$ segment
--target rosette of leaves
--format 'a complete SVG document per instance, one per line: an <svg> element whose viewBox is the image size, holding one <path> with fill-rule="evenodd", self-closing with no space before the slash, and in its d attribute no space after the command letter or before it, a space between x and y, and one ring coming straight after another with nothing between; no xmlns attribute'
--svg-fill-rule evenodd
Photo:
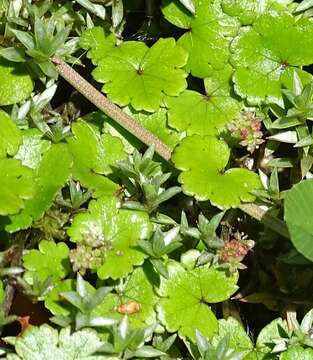
<svg viewBox="0 0 313 360"><path fill-rule="evenodd" d="M71 332L70 328L63 329L59 332L55 329L48 325L45 324L39 327L31 326L19 337L9 337L5 338L6 342L14 346L16 354L7 354L6 360L40 360L44 359L49 360L71 360L80 359L101 360L102 356L92 355L97 352L103 344L94 330L90 329L85 329L72 333Z"/></svg>
<svg viewBox="0 0 313 360"><path fill-rule="evenodd" d="M115 293L108 294L104 300L92 313L93 315L104 316L108 316L114 319L121 320L127 314L129 321L129 326L132 328L138 328L154 324L156 321L156 313L154 309L159 297L155 294L153 286L157 284L157 280L154 272L151 266L143 265L145 266L135 269L134 271L122 284L115 287Z"/></svg>
<svg viewBox="0 0 313 360"><path fill-rule="evenodd" d="M15 104L24 100L28 98L31 94L34 88L33 82L28 70L25 64L13 62L2 58L0 54L0 80L1 84L0 93L0 106Z"/></svg>
<svg viewBox="0 0 313 360"><path fill-rule="evenodd" d="M66 42L71 30L71 25L66 26L64 22L62 27L58 26L56 19L52 16L46 19L42 19L37 10L37 15L35 16L32 32L26 31L22 31L17 29L11 28L11 31L23 47L15 48L16 47L7 48L0 50L0 55L10 60L21 63L26 62L26 56L32 58L30 61L33 69L38 77L43 75L53 78L57 78L57 72L54 66L50 61L51 57L54 55L62 57L68 57L72 60L70 54L76 50L75 39L73 44L73 39Z"/></svg>
<svg viewBox="0 0 313 360"><path fill-rule="evenodd" d="M150 358L161 359L161 356L166 355L164 352L157 349L150 345L144 345L150 338L156 326L145 327L147 328L130 329L127 316L125 316L121 322L113 326L111 330L110 342L105 343L101 350L102 350L106 358L114 360L121 359L141 359Z"/></svg>
<svg viewBox="0 0 313 360"><path fill-rule="evenodd" d="M34 190L35 195L25 203L24 209L20 213L10 217L10 222L6 225L6 230L10 232L14 232L18 230L27 228L35 221L39 219L44 215L45 211L49 209L53 202L59 190L64 186L70 175L70 170L72 163L72 159L66 144L61 143L59 144L53 144L46 150L42 156L35 156L37 157L32 159L32 166L37 167L34 170ZM34 163L36 158L37 164ZM35 143L34 146L38 146Z"/></svg>
<svg viewBox="0 0 313 360"><path fill-rule="evenodd" d="M227 276L225 272L214 267L204 266L193 268L189 267L185 268L180 264L171 260L168 264L169 279L162 278L160 287L158 291L161 297L158 307L159 318L169 332L173 332L177 331L180 336L190 338L193 342L196 338L196 330L199 330L206 337L210 338L218 331L218 322L210 306L211 303L217 303L228 299L237 289L238 274Z"/></svg>
<svg viewBox="0 0 313 360"><path fill-rule="evenodd" d="M194 76L203 78L211 75L213 69L222 69L227 63L229 56L229 45L230 37L236 35L239 25L240 25L238 20L229 16L222 11L220 1L202 0L194 0L195 10L194 15L186 11L178 0L164 0L162 6L162 10L166 19L173 24L187 31L178 40L179 45L186 49L189 54L186 70Z"/></svg>
<svg viewBox="0 0 313 360"><path fill-rule="evenodd" d="M243 28L237 38L235 38L231 45L231 63L235 68L233 79L236 93L247 100L249 104L274 103L283 106L283 102L281 88L292 88L295 71L304 83L310 82L311 75L299 67L313 63L313 55L310 49L313 44L313 23L308 19L298 19L287 13L279 14L265 14L258 19L251 28Z"/></svg>
<svg viewBox="0 0 313 360"><path fill-rule="evenodd" d="M181 69L186 63L188 54L182 47L178 46L173 38L162 39L161 37L150 49L144 43L131 41L123 42L99 61L98 66L92 73L96 80L105 84L102 89L112 101L121 106L125 106L131 104L135 110L142 110L153 112L159 108L163 100L164 94L172 96L176 96L181 92L186 89L187 85L186 79L187 75L185 71Z"/></svg>
<svg viewBox="0 0 313 360"><path fill-rule="evenodd" d="M208 136L202 137L198 135L194 135L183 139L175 150L172 159L176 168L182 171L178 179L182 186L184 193L194 196L198 200L203 201L210 200L213 204L222 208L235 207L240 205L241 201L248 202L254 201L255 197L249 192L260 187L260 181L258 175L253 172L246 169L238 168L225 169L229 160L230 154L230 150L225 142L214 137Z"/></svg>
<svg viewBox="0 0 313 360"><path fill-rule="evenodd" d="M107 248L102 264L97 271L98 276L102 279L111 278L116 279L123 276L132 271L133 266L142 264L146 255L136 246L139 240L149 237L151 230L151 225L149 221L148 215L144 212L122 209L119 208L119 202L115 196L104 196L96 200L91 201L88 208L88 212L76 215L71 226L68 231L71 241L76 242L78 245L87 241L89 245L96 249L102 248L103 246Z"/></svg>
<svg viewBox="0 0 313 360"><path fill-rule="evenodd" d="M106 177L102 175L112 174L112 167L116 165L116 161L125 159L126 155L123 149L123 145L120 139L109 134L101 134L96 125L80 120L72 125L73 136L67 139L69 151L73 158L72 176L84 186L93 191L93 196L98 197L105 194L112 194L117 190L118 186Z"/></svg>
<svg viewBox="0 0 313 360"><path fill-rule="evenodd" d="M142 156L137 150L134 151L133 156L129 156L128 161L120 161L118 164L121 170L122 179L130 195L135 200L127 199L122 206L125 208L135 209L147 212L150 214L156 211L160 205L179 193L182 190L177 186L166 188L162 185L170 178L171 173L163 173L160 164L152 160L154 155L154 147L150 146Z"/></svg>
<svg viewBox="0 0 313 360"><path fill-rule="evenodd" d="M211 75L204 80L205 91L205 95L199 93L195 91L189 90L185 91L177 97L170 97L166 98L166 103L168 110L169 125L180 131L186 131L188 135L196 134L203 135L215 135L229 122L239 114L242 104L240 100L234 96L231 84L231 79L233 72L232 67L228 65L222 70L213 71Z"/></svg>
<svg viewBox="0 0 313 360"><path fill-rule="evenodd" d="M9 116L8 114L1 110L0 111L0 186L1 190L0 203L0 215L4 215L15 214L25 206L25 201L32 198L34 194L33 173L31 169L23 165L20 160L14 159L10 158L14 155L15 155L21 142L21 132ZM8 154L11 157L7 157Z"/></svg>

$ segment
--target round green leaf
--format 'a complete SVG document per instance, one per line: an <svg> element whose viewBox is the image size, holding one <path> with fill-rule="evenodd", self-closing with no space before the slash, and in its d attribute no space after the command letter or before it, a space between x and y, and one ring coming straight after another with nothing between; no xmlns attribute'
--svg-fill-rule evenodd
<svg viewBox="0 0 313 360"><path fill-rule="evenodd" d="M105 57L100 61L98 66L93 72L93 76L97 81L105 83L103 90L111 100L122 106L130 104L137 110L144 110L152 112L158 109L162 102L164 94L175 96L187 88L186 80L187 74L181 69L186 63L188 54L182 47L178 46L173 38L162 39L161 37L150 49L144 43L131 41L122 43L119 47L119 51L115 51Z"/></svg>
<svg viewBox="0 0 313 360"><path fill-rule="evenodd" d="M312 211L313 191L313 180L305 180L295 185L292 189L288 191L285 200L285 218L291 238L291 240L296 249L304 256L313 262L313 215Z"/></svg>
<svg viewBox="0 0 313 360"><path fill-rule="evenodd" d="M51 142L47 140L42 139L43 135L39 130L35 129L29 129L22 132L22 143L18 149L18 150L14 157L17 159L21 160L22 164L33 169L37 169L39 165L43 155L51 146Z"/></svg>
<svg viewBox="0 0 313 360"><path fill-rule="evenodd" d="M72 279L67 279L62 281L56 281L52 290L45 296L44 301L45 307L54 315L58 315L69 316L74 313L73 306L60 297L60 294L64 292L75 291L75 281Z"/></svg>
<svg viewBox="0 0 313 360"><path fill-rule="evenodd" d="M244 351L253 349L253 344L250 338L241 324L234 318L230 317L226 319L221 319L217 322L219 322L219 330L218 335L214 336L212 340L212 345L217 346L220 341L227 335L229 335L229 348L238 351Z"/></svg>
<svg viewBox="0 0 313 360"><path fill-rule="evenodd" d="M231 16L236 17L240 20L241 24L246 25L251 24L261 15L266 12L277 11L281 11L286 10L286 5L290 4L294 0L265 0L261 1L257 0L221 0L222 6L224 12Z"/></svg>
<svg viewBox="0 0 313 360"><path fill-rule="evenodd" d="M167 97L166 102L169 111L168 115L169 119L169 125L181 131L187 131L188 135L196 134L203 135L214 135L230 121L234 119L239 113L242 106L242 102L231 96L232 88L230 83L233 70L231 66L227 66L222 70L213 72L210 77L204 80L206 92L206 96L197 92L189 90L185 91L177 97Z"/></svg>
<svg viewBox="0 0 313 360"><path fill-rule="evenodd" d="M20 131L16 125L7 113L1 110L0 111L0 158L5 158L7 154L13 156L17 151L21 141L21 136Z"/></svg>
<svg viewBox="0 0 313 360"><path fill-rule="evenodd" d="M24 275L26 281L33 285L35 277L42 282L51 276L52 281L56 281L63 278L68 274L70 270L69 253L69 249L67 245L63 242L55 243L52 241L42 240L38 246L38 250L34 249L27 251L23 256L23 266L25 267L26 271Z"/></svg>
<svg viewBox="0 0 313 360"><path fill-rule="evenodd" d="M124 110L138 121L142 125L160 139L165 144L172 149L177 145L182 135L176 131L168 126L167 121L167 113L166 109L162 108L152 114L147 112L138 112L130 108L125 108Z"/></svg>
<svg viewBox="0 0 313 360"><path fill-rule="evenodd" d="M0 57L0 85L1 83L0 92L0 106L9 105L17 103L29 97L34 88L32 79L31 78L24 63L11 62Z"/></svg>
<svg viewBox="0 0 313 360"><path fill-rule="evenodd" d="M143 262L146 255L136 247L137 241L148 237L151 231L151 226L148 215L143 212L123 209L119 209L119 201L114 197L108 197L104 196L96 200L91 201L88 208L88 212L78 215L74 218L72 226L69 228L68 233L73 242L79 242L88 237L89 242L106 242L111 244L111 249L107 249L107 256L105 262L98 270L97 275L102 279L110 278L117 279L131 272L134 265L139 265Z"/></svg>
<svg viewBox="0 0 313 360"><path fill-rule="evenodd" d="M123 146L121 141L119 138L106 134L101 135L95 126L84 121L80 120L72 125L72 129L74 136L67 139L69 145L69 149L74 158L75 163L73 167L87 167L92 173L109 175L112 171L112 166L116 166L116 160L125 160L126 156L123 150Z"/></svg>
<svg viewBox="0 0 313 360"><path fill-rule="evenodd" d="M158 298L153 289L153 285L148 278L154 275L153 274L150 267L145 266L136 269L129 277L123 287L122 291L119 291L119 287L116 288L117 294L111 293L107 295L103 303L96 308L93 312L92 315L107 316L120 320L127 314L128 316L130 328L143 328L156 322L156 314L154 308L158 300Z"/></svg>
<svg viewBox="0 0 313 360"><path fill-rule="evenodd" d="M46 324L39 327L31 326L26 329L21 336L14 338L10 338L13 343L15 350L19 357L15 357L12 359L35 360L73 360L78 359L99 360L101 357L92 354L99 350L99 349L103 344L94 330L90 329L85 329L72 333L70 328L61 329L60 333L55 329Z"/></svg>
<svg viewBox="0 0 313 360"><path fill-rule="evenodd" d="M14 214L24 207L24 200L31 199L34 194L34 185L33 174L32 170L22 165L20 161L15 159L0 159L0 215L7 215Z"/></svg>
<svg viewBox="0 0 313 360"><path fill-rule="evenodd" d="M222 10L219 1L203 0L194 0L195 10L195 16L187 11L178 0L163 0L162 10L166 19L173 24L188 31L180 37L177 43L187 50L189 54L186 70L192 72L192 75L203 78L209 76L213 69L222 69L227 63L229 56L229 36L235 35L239 26L239 22L234 18L228 16Z"/></svg>
<svg viewBox="0 0 313 360"><path fill-rule="evenodd" d="M123 145L120 139L109 134L101 134L95 125L94 125L81 120L73 124L72 129L74 136L67 139L69 150L73 158L73 163L72 174L75 179L79 180L81 184L94 192L94 196L98 197L105 194L113 194L117 189L117 185L107 178L101 175L106 175L112 173L112 166L116 166L116 161L126 159L126 154L123 149Z"/></svg>
<svg viewBox="0 0 313 360"><path fill-rule="evenodd" d="M214 204L222 208L235 207L239 205L241 201L250 202L256 199L250 193L251 190L256 189L260 187L260 181L258 175L246 169L236 168L225 170L230 154L230 150L225 142L214 137L208 136L202 137L198 135L194 135L183 139L175 150L172 159L177 169L182 170L182 172L179 176L179 181L182 185L183 190L187 195L191 195L201 201L209 200Z"/></svg>
<svg viewBox="0 0 313 360"><path fill-rule="evenodd" d="M72 164L72 160L67 148L67 144L53 144L44 154L39 164L34 172L34 187L35 195L25 203L25 208L18 214L10 217L10 223L6 226L6 230L10 232L14 232L21 229L25 229L29 227L33 221L37 220L42 217L45 211L49 209L56 196L57 192L63 187L70 175L70 168Z"/></svg>
<svg viewBox="0 0 313 360"><path fill-rule="evenodd" d="M256 346L257 350L262 352L267 353L271 352L272 349L271 344L274 344L272 339L277 339L282 337L287 337L288 331L287 325L286 321L282 320L281 318L277 318L264 327L259 334L256 342Z"/></svg>
<svg viewBox="0 0 313 360"><path fill-rule="evenodd" d="M178 263L171 262L168 267L169 275L169 279L162 278L162 281L159 292L162 297L158 306L158 313L161 320L169 332L173 332L178 331L180 336L189 338L194 342L197 328L204 336L211 338L217 331L218 325L217 319L210 308L209 304L223 301L229 298L237 289L236 283L238 279L237 275L227 277L224 272L214 268L205 266L199 267L192 270L186 270Z"/></svg>
<svg viewBox="0 0 313 360"><path fill-rule="evenodd" d="M304 83L311 81L311 75L296 67L313 63L313 52L311 51L313 44L313 23L308 19L298 19L286 13L282 15L266 14L258 19L251 28L244 28L239 35L233 42L231 48L232 55L231 60L232 65L236 68L233 78L235 85L235 90L241 97L246 98L250 104L275 103L279 105L283 105L281 90L283 88L292 88L295 70Z"/></svg>
<svg viewBox="0 0 313 360"><path fill-rule="evenodd" d="M283 352L280 357L280 360L293 360L297 359L306 360L313 360L313 349L309 348L305 349L302 347L298 345L294 345L296 346L291 346L291 347L286 350L288 351Z"/></svg>
<svg viewBox="0 0 313 360"><path fill-rule="evenodd" d="M92 60L93 64L97 65L102 59L112 52L117 50L116 41L116 36L108 31L107 32L105 28L98 26L91 28L84 31L80 38L80 42L79 43L82 48L88 50L87 57Z"/></svg>

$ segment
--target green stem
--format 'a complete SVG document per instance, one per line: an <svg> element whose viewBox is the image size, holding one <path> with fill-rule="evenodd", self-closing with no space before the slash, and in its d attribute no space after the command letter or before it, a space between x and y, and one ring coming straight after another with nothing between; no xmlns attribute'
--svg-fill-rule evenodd
<svg viewBox="0 0 313 360"><path fill-rule="evenodd" d="M154 17L155 7L155 0L145 0L145 7L146 17L150 19L152 19Z"/></svg>
<svg viewBox="0 0 313 360"><path fill-rule="evenodd" d="M170 148L154 135L142 126L135 120L114 104L82 77L71 67L65 63L62 59L55 57L50 60L55 64L59 74L92 103L112 119L148 146L154 145L157 153L167 161L170 161L172 153ZM276 232L287 238L289 238L288 230L284 222L266 212L256 205L251 203L252 204L242 204L239 208L244 212L267 226Z"/></svg>

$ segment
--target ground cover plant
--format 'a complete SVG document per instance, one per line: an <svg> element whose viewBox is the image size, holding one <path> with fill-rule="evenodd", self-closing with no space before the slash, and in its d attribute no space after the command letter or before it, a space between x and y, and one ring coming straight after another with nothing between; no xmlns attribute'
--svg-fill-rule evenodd
<svg viewBox="0 0 313 360"><path fill-rule="evenodd" d="M62 0L58 1L0 0L0 357L8 360L141 359L249 360L276 359L313 359L313 227L312 223L313 179L312 125L313 115L313 1L271 0L124 0Z"/></svg>

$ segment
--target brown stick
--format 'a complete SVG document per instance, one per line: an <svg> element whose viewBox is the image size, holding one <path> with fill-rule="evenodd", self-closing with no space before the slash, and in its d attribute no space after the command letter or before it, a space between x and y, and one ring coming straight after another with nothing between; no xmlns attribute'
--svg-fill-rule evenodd
<svg viewBox="0 0 313 360"><path fill-rule="evenodd" d="M53 57L51 60L55 65L60 75L66 80L78 91L88 99L92 103L96 106L112 119L148 146L154 145L157 153L167 161L171 159L172 152L170 148L148 130L143 127L135 120L124 112L109 100L61 59L57 57ZM243 204L238 207L244 212L257 220L263 223L270 228L285 237L289 238L288 230L284 222L269 214L253 203Z"/></svg>
<svg viewBox="0 0 313 360"><path fill-rule="evenodd" d="M82 77L73 69L61 59L54 56L51 60L55 65L60 75L82 94L92 103L96 106L112 119L148 146L154 145L156 152L167 161L169 161L171 157L171 149L148 130L143 127L135 120L124 112L109 100L101 93Z"/></svg>

